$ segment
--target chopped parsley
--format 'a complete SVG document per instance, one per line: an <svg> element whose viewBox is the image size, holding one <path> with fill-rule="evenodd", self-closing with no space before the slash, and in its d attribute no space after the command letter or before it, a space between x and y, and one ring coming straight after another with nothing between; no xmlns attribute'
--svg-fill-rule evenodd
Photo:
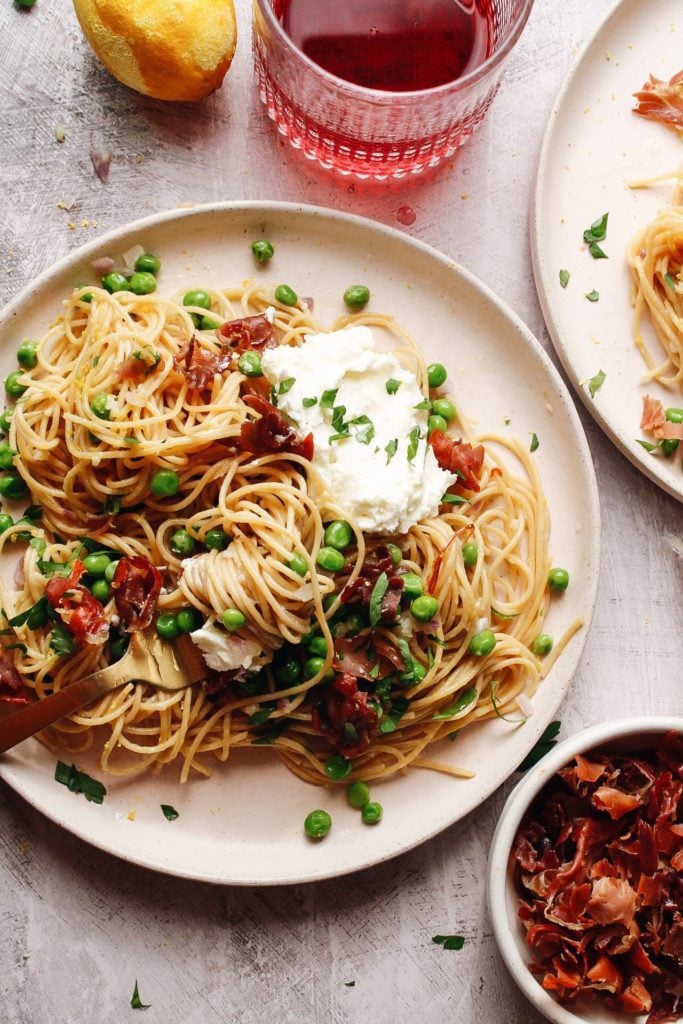
<svg viewBox="0 0 683 1024"><path fill-rule="evenodd" d="M432 404L429 399L425 399L414 406L414 409L419 410L427 410L427 411L431 410Z"/></svg>
<svg viewBox="0 0 683 1024"><path fill-rule="evenodd" d="M499 703L496 694L498 683L496 680L491 680L489 684L491 693L491 700L494 712L498 718L507 722L517 724L524 724L527 720L526 716L518 719L510 718L501 712L499 708Z"/></svg>
<svg viewBox="0 0 683 1024"><path fill-rule="evenodd" d="M68 656L76 652L77 648L73 635L66 625L60 622L55 622L51 634L49 645L50 649L60 656Z"/></svg>
<svg viewBox="0 0 683 1024"><path fill-rule="evenodd" d="M583 233L583 239L587 244L590 255L595 259L600 259L609 258L598 244L606 238L607 231L608 213L605 213L602 217L597 220L587 229Z"/></svg>
<svg viewBox="0 0 683 1024"><path fill-rule="evenodd" d="M657 449L657 445L643 439L636 439L638 444L642 446L647 452L652 452Z"/></svg>
<svg viewBox="0 0 683 1024"><path fill-rule="evenodd" d="M169 821L174 821L179 817L179 813L173 806L165 804L160 805L160 806L165 818Z"/></svg>
<svg viewBox="0 0 683 1024"><path fill-rule="evenodd" d="M48 620L48 601L43 595L37 602L28 609L8 620L8 625L14 627L18 627L26 625L31 629L35 629L40 628L46 625Z"/></svg>
<svg viewBox="0 0 683 1024"><path fill-rule="evenodd" d="M106 500L103 506L103 513L107 515L118 515L121 510L122 504L122 497L110 495Z"/></svg>
<svg viewBox="0 0 683 1024"><path fill-rule="evenodd" d="M524 772L532 767L556 745L561 725L560 720L555 720L548 725L535 745L521 763L517 769L518 772Z"/></svg>
<svg viewBox="0 0 683 1024"><path fill-rule="evenodd" d="M104 785L84 772L79 771L73 764L69 766L63 762L57 761L54 778L58 782L66 786L71 792L84 795L87 801L102 804L107 791Z"/></svg>
<svg viewBox="0 0 683 1024"><path fill-rule="evenodd" d="M323 391L320 400L320 408L333 408L336 397L338 388Z"/></svg>
<svg viewBox="0 0 683 1024"><path fill-rule="evenodd" d="M443 949L454 950L459 950L463 948L465 940L463 936L457 935L437 935L432 937L432 942L436 944L441 945Z"/></svg>
<svg viewBox="0 0 683 1024"><path fill-rule="evenodd" d="M412 463L417 453L420 437L420 427L414 427L409 434L409 442L407 452L407 459L409 463Z"/></svg>
<svg viewBox="0 0 683 1024"><path fill-rule="evenodd" d="M604 371L600 370L597 374L588 381L588 389L592 399L594 398L596 393L600 389L606 378L606 374Z"/></svg>
<svg viewBox="0 0 683 1024"><path fill-rule="evenodd" d="M355 980L351 980L353 981L346 982L344 983L345 987L355 987Z"/></svg>
<svg viewBox="0 0 683 1024"><path fill-rule="evenodd" d="M564 268L559 271L559 281L562 288L566 288L569 282L570 278L570 272Z"/></svg>
<svg viewBox="0 0 683 1024"><path fill-rule="evenodd" d="M143 1004L140 997L139 992L137 978L135 981L133 993L130 1003L131 1008L136 1009L145 1009L149 1008L152 1004Z"/></svg>
<svg viewBox="0 0 683 1024"><path fill-rule="evenodd" d="M124 444L131 446L136 446L140 444L140 442L136 437L128 436L123 439Z"/></svg>
<svg viewBox="0 0 683 1024"><path fill-rule="evenodd" d="M317 404L317 397L308 397L302 399L302 406L305 408L309 408Z"/></svg>
<svg viewBox="0 0 683 1024"><path fill-rule="evenodd" d="M362 415L350 421L348 425L355 428L353 433L355 440L362 444L369 445L375 435L375 426L367 415Z"/></svg>
<svg viewBox="0 0 683 1024"><path fill-rule="evenodd" d="M290 391L294 384L297 378L291 377L283 380L279 385L277 393L281 395L285 394Z"/></svg>
<svg viewBox="0 0 683 1024"><path fill-rule="evenodd" d="M457 505L462 505L467 503L468 499L459 495L453 494L446 492L443 496L442 494L441 502L446 504Z"/></svg>
<svg viewBox="0 0 683 1024"><path fill-rule="evenodd" d="M540 444L539 438L536 433L533 433L531 438L530 449L529 449L531 453L535 452L538 448Z"/></svg>
<svg viewBox="0 0 683 1024"><path fill-rule="evenodd" d="M590 292L585 294L586 299L591 302L597 302L599 299L599 292L594 289Z"/></svg>
<svg viewBox="0 0 683 1024"><path fill-rule="evenodd" d="M387 466L391 461L397 452L398 444L398 439L391 439L387 444L384 449L387 454Z"/></svg>
<svg viewBox="0 0 683 1024"><path fill-rule="evenodd" d="M449 719L462 712L477 700L477 692L476 687L470 687L464 691L457 699L455 703L450 706L444 711L433 716L433 720Z"/></svg>
<svg viewBox="0 0 683 1024"><path fill-rule="evenodd" d="M400 387L402 382L393 378L389 378L385 383L385 387L388 394L392 395L396 393Z"/></svg>
<svg viewBox="0 0 683 1024"><path fill-rule="evenodd" d="M392 705L386 716L382 720L380 726L380 732L386 734L394 731L409 705L408 699L403 697L396 697L392 699Z"/></svg>
<svg viewBox="0 0 683 1024"><path fill-rule="evenodd" d="M369 604L369 620L372 627L376 626L380 622L382 611L382 601L390 583L386 572L382 572L378 577L372 591Z"/></svg>
<svg viewBox="0 0 683 1024"><path fill-rule="evenodd" d="M677 283L675 279L672 274L667 272L664 276L664 280L668 287L673 290L677 292Z"/></svg>

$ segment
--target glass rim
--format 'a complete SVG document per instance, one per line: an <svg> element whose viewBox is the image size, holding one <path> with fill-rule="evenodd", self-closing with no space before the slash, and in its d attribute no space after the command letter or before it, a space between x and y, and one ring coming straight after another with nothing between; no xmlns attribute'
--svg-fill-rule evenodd
<svg viewBox="0 0 683 1024"><path fill-rule="evenodd" d="M343 88L350 93L373 100L383 100L392 102L436 96L465 90L468 86L481 80L507 56L518 40L528 20L534 0L523 0L516 19L502 45L483 62L470 72L458 78L434 87L400 92L365 87L336 76L312 60L298 47L284 30L281 23L274 13L271 0L253 0L255 8L259 9L271 28L285 45L299 56L303 64L334 86Z"/></svg>

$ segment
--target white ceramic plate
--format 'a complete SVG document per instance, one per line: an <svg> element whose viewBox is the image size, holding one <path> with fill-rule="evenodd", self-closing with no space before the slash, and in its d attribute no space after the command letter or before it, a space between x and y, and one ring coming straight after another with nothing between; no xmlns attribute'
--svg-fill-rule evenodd
<svg viewBox="0 0 683 1024"><path fill-rule="evenodd" d="M650 73L667 80L683 67L683 9L680 0L621 0L582 51L551 113L542 149L532 217L532 250L536 283L550 334L568 375L591 414L623 453L645 474L671 494L683 501L683 465L680 449L673 458L652 457L637 442L644 393L660 398L666 407L683 405L683 396L653 383L641 383L647 368L633 343L630 280L625 260L626 245L637 230L649 222L672 199L673 181L666 182L648 189L630 190L626 183L674 170L683 163L683 141L670 129L632 114L633 94L642 87ZM608 235L602 246L609 259L592 259L583 241L583 230L608 211ZM586 382L601 370L607 374L603 385L592 399ZM559 285L559 269L569 269L571 277L566 289ZM591 304L584 296L596 289L600 300Z"/></svg>
<svg viewBox="0 0 683 1024"><path fill-rule="evenodd" d="M0 370L13 367L17 338L37 336L60 309L60 300L75 284L93 279L89 261L99 255L119 256L137 242L163 259L159 288L169 294L179 287L227 285L256 274L275 284L288 282L303 296L314 296L317 321L326 326L344 312L341 296L349 283L364 282L372 289L374 309L392 312L416 336L428 358L446 363L457 402L478 422L476 429L508 430L528 442L535 431L541 442L536 455L552 513L552 557L571 572L571 586L552 606L547 629L557 637L579 616L585 620L584 629L570 644L538 691L534 715L522 729L496 720L467 733L454 744L447 741L439 755L466 765L478 773L472 781L460 781L419 770L372 789L385 808L382 824L368 828L346 804L343 786L332 793L303 783L288 773L268 748L244 752L205 781L197 779L181 788L173 773L129 780L105 779L109 792L102 806L90 804L53 781L55 758L33 739L0 759L0 775L37 808L79 836L121 857L166 872L210 881L241 884L272 884L318 879L376 864L427 839L478 806L515 769L554 714L576 668L594 607L599 560L599 516L596 484L585 438L570 397L550 361L522 323L481 284L441 255L397 232L347 215L286 204L239 204L170 212L121 229L75 253L23 293L5 315L0 338ZM323 806L333 815L333 829L323 843L313 844L303 836L303 819L310 810ZM276 257L266 268L256 268L248 243L265 235L276 245ZM160 803L173 804L181 816L170 824L161 814ZM79 766L100 777L96 764L85 761Z"/></svg>

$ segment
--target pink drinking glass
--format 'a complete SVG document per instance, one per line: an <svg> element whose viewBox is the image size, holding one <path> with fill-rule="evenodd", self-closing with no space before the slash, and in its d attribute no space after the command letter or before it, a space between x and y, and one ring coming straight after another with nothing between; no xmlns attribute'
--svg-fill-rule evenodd
<svg viewBox="0 0 683 1024"><path fill-rule="evenodd" d="M465 142L482 121L496 93L505 64L526 23L534 0L452 0L477 11L487 20L489 36L488 55L476 68L449 83L413 92L391 92L357 85L331 74L306 56L288 37L280 21L287 0L254 0L253 49L260 96L279 132L288 138L292 146L325 168L361 178L398 179L437 166ZM407 0L386 0L399 5ZM330 5L334 0L319 0Z"/></svg>

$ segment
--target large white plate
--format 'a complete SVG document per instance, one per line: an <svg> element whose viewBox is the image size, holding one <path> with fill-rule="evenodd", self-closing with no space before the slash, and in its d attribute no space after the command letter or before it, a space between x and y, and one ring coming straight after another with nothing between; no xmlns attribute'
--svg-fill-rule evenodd
<svg viewBox="0 0 683 1024"><path fill-rule="evenodd" d="M674 170L683 163L683 143L672 130L633 114L634 96L651 74L666 80L683 68L683 6L680 0L624 0L616 5L578 57L554 107L544 137L532 214L532 250L536 283L550 335L568 375L591 414L623 453L645 474L671 494L683 500L683 467L679 451L672 459L649 456L637 442L644 393L660 398L666 407L683 405L682 395L653 383L641 383L647 369L633 342L629 273L625 261L626 246L633 235L672 200L673 181L647 189L631 190L626 183ZM594 260L583 242L583 230L608 211L608 232L603 247L609 258ZM602 370L608 375L599 391L591 399L586 382ZM561 268L571 271L570 283L563 289L558 281ZM597 289L600 299L592 304L584 296Z"/></svg>
<svg viewBox="0 0 683 1024"><path fill-rule="evenodd" d="M586 622L542 685L535 701L536 713L522 729L495 720L444 746L443 755L477 771L472 781L460 781L419 770L372 789L386 811L379 827L363 826L357 813L346 806L344 786L332 793L303 783L289 774L270 750L247 751L216 771L210 781L194 780L182 788L171 771L161 776L107 781L108 794L102 806L92 805L53 781L55 758L33 739L0 759L0 775L46 815L91 843L129 860L167 872L215 882L270 884L319 879L374 864L420 843L477 807L516 767L553 716L576 668L593 610L599 561L599 517L596 484L585 438L570 397L547 356L522 323L482 285L443 256L396 231L331 211L285 204L240 204L175 211L125 227L76 252L24 292L5 315L0 336L2 371L11 369L18 337L36 336L58 312L63 295L75 284L93 279L88 261L99 255L117 255L139 242L163 260L160 287L168 293L184 285L221 286L257 274L275 284L288 281L301 295L315 297L315 315L323 326L345 311L340 297L349 283L366 282L373 292L373 308L393 313L417 337L429 359L447 363L456 398L482 430L510 431L528 442L535 431L540 440L537 458L552 513L552 552L555 562L568 568L572 582L567 592L553 603L547 629L557 636L578 616ZM332 813L334 828L322 844L312 844L303 835L304 815L320 805ZM266 269L255 269L248 243L265 235L276 245L276 257ZM171 803L181 814L173 824L162 818L160 803ZM96 767L87 761L81 766L101 777Z"/></svg>

